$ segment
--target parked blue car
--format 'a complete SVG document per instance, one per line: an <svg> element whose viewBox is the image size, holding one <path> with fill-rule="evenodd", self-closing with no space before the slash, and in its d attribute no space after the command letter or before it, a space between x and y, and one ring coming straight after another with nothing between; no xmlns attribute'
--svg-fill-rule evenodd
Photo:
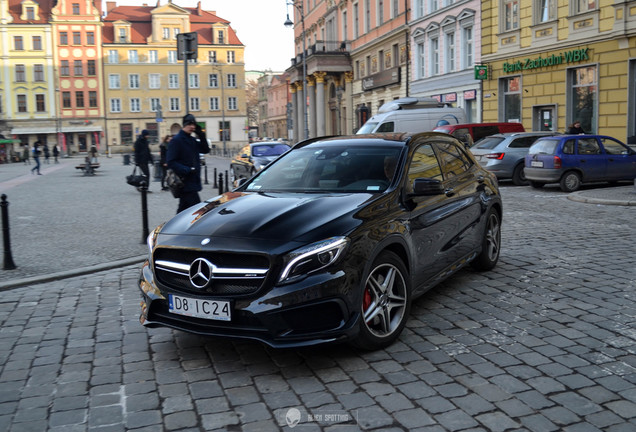
<svg viewBox="0 0 636 432"><path fill-rule="evenodd" d="M566 192L572 192L578 190L582 183L595 182L612 182L624 180L633 180L636 176L636 151L614 138L601 135L562 135L558 136L540 138L531 146L525 158L524 172L532 187L540 188L549 183L559 183L562 190Z"/></svg>

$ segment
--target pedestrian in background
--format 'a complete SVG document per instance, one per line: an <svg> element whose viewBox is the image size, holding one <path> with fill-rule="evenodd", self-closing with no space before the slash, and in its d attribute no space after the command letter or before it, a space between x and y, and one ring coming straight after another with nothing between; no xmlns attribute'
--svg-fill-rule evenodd
<svg viewBox="0 0 636 432"><path fill-rule="evenodd" d="M49 164L50 153L48 145L45 142L42 147L44 155L44 162L45 164Z"/></svg>
<svg viewBox="0 0 636 432"><path fill-rule="evenodd" d="M30 153L28 145L24 145L23 151L22 154L22 158L24 162L25 165L30 165Z"/></svg>
<svg viewBox="0 0 636 432"><path fill-rule="evenodd" d="M577 120L569 126L569 128L567 132L567 134L585 134L585 132L581 125L580 121Z"/></svg>
<svg viewBox="0 0 636 432"><path fill-rule="evenodd" d="M40 147L41 143L38 139L34 144L32 150L32 155L35 162L35 166L30 170L33 175L36 170L38 175L41 175L40 168L40 157L41 151Z"/></svg>
<svg viewBox="0 0 636 432"><path fill-rule="evenodd" d="M149 187L149 177L150 179L148 164L153 162L153 160L149 147L147 136L149 136L149 131L144 129L134 143L135 161L136 166L138 166L146 178L147 187Z"/></svg>
<svg viewBox="0 0 636 432"><path fill-rule="evenodd" d="M167 164L166 160L168 145L172 137L171 135L166 135L160 145L160 166L162 171L161 186L162 191L166 191L169 190L165 183L167 171Z"/></svg>
<svg viewBox="0 0 636 432"><path fill-rule="evenodd" d="M59 163L58 159L59 153L59 147L57 144L53 146L53 151L54 161L55 163Z"/></svg>
<svg viewBox="0 0 636 432"><path fill-rule="evenodd" d="M195 132L197 125L195 117L191 114L187 114L183 120L183 126L180 132L173 137L169 144L166 159L168 168L172 169L175 173L181 177L184 183L179 199L178 213L192 206L201 202L198 192L202 190L200 174L200 158L199 154L206 154L210 152L206 140L196 136Z"/></svg>

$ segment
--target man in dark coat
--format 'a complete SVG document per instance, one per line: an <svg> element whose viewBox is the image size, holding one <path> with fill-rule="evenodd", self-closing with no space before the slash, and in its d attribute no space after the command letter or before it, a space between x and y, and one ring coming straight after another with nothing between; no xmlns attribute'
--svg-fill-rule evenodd
<svg viewBox="0 0 636 432"><path fill-rule="evenodd" d="M153 160L149 147L147 136L149 136L149 131L144 129L134 144L135 159L135 163L146 177L147 188L150 183L150 178L148 164L153 162Z"/></svg>
<svg viewBox="0 0 636 432"><path fill-rule="evenodd" d="M201 202L198 192L202 190L200 174L200 154L206 154L210 151L207 142L194 134L197 125L195 117L188 113L183 120L183 126L180 132L173 137L169 144L166 159L168 168L172 170L181 177L184 183L179 199L178 213L192 206Z"/></svg>

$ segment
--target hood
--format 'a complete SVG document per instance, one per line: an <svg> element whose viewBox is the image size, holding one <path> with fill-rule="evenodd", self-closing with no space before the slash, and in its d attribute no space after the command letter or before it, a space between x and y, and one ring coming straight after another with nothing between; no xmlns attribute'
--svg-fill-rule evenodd
<svg viewBox="0 0 636 432"><path fill-rule="evenodd" d="M259 193L228 192L212 200L182 212L166 223L162 229L160 234L173 234L233 238L245 238L282 241L303 240L312 241L313 237L345 235L361 222L355 215L362 205L374 196L370 194L293 194L275 193L271 194ZM307 240L301 237L308 235Z"/></svg>

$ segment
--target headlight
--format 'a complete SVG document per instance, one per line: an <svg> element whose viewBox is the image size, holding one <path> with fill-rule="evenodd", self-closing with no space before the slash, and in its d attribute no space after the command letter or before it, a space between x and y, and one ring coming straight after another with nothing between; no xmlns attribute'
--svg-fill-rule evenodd
<svg viewBox="0 0 636 432"><path fill-rule="evenodd" d="M156 244L156 242L158 234L161 230L164 224L162 224L158 226L148 235L147 240L147 245L149 249L150 260L151 258L152 260L152 254L154 247Z"/></svg>
<svg viewBox="0 0 636 432"><path fill-rule="evenodd" d="M345 237L333 237L303 247L291 252L284 257L284 268L279 279L279 283L285 283L301 277L324 268L335 262L349 243L349 239Z"/></svg>

